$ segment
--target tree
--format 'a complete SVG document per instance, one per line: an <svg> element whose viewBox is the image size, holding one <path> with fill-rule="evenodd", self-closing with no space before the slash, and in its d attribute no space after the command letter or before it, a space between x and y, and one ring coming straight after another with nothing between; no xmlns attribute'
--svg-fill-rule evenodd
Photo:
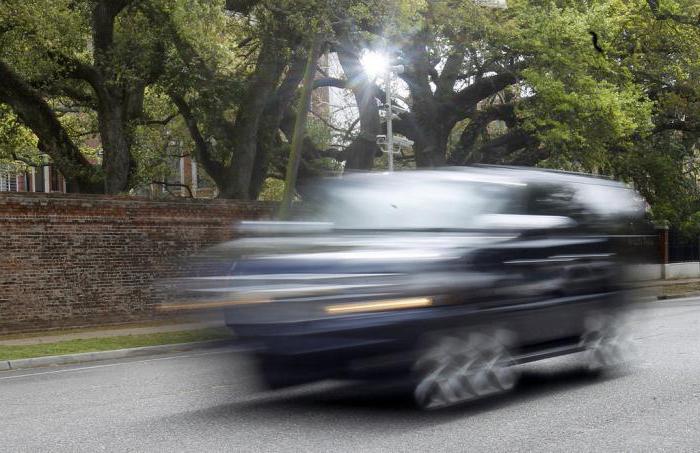
<svg viewBox="0 0 700 453"><path fill-rule="evenodd" d="M594 26L605 27L609 4L585 10L573 6L514 0L507 11L493 11L469 2L402 2L393 22L384 33L393 45L387 51L407 68L401 76L409 95L403 105L408 111L401 114L395 129L415 142L414 148L416 165L420 167L474 162L535 164L553 156L561 162L568 159L573 165L591 168L594 161L599 163L608 146L644 133L649 124L649 107L640 88L611 61L597 55L590 41L589 30ZM349 33L337 50L348 81L353 80L359 104L362 93L373 93L372 109L360 108L360 121L368 125L377 117L376 104L385 96L379 86L368 87L356 70L361 39L377 42L376 33L353 38ZM490 136L488 129L495 121L502 121L506 129L496 136ZM448 146L458 127L458 139Z"/></svg>
<svg viewBox="0 0 700 453"><path fill-rule="evenodd" d="M186 37L183 27L171 20L168 26L175 52L168 65L169 71L164 86L186 121L195 143L197 158L216 182L222 198L256 199L270 168L272 156L288 156L296 112L292 106L304 73L309 39L307 32L309 22L322 21L328 24L341 20L333 14L344 11L342 19L367 14L367 10L358 7L366 2L320 1L315 2L290 0L285 2L260 1L254 2L226 2L231 14L219 32L235 43L233 51L221 53L207 52L209 36L190 34ZM307 137L304 141L304 154L319 152Z"/></svg>
<svg viewBox="0 0 700 453"><path fill-rule="evenodd" d="M654 214L658 219L671 221L673 225L689 227L686 219L700 209L698 183L700 176L697 157L700 146L700 83L696 75L700 69L700 30L691 22L676 19L675 15L681 12L689 18L700 12L696 3L676 1L638 2L630 4L621 3L618 15L625 18L623 33L618 57L653 103L652 117L653 128L647 139L638 142L636 151L620 161L620 174L632 181L652 205Z"/></svg>
<svg viewBox="0 0 700 453"><path fill-rule="evenodd" d="M131 149L135 124L142 119L145 88L159 76L163 57L163 46L157 34L137 33L133 31L148 29L147 19L132 0L58 1L48 5L44 2L7 0L0 7L0 39L3 44L0 54L0 101L10 106L18 116L38 137L40 149L48 154L70 183L82 191L122 192L130 186L129 179L134 167ZM103 154L102 164L99 170L81 154L78 146L57 119L56 107L69 105L78 110L95 111Z"/></svg>
<svg viewBox="0 0 700 453"><path fill-rule="evenodd" d="M0 157L28 165L40 163L40 153L49 155L76 191L117 193L164 177L168 160L186 154L194 156L226 198L257 199L269 175L282 180L289 158L295 123L307 119L297 102L316 22L325 24L323 46L336 58L343 75L325 73L318 68L313 88L343 89L354 115L344 125L327 118L310 118L312 127L297 142L301 149L299 181L330 168L369 170L384 163L375 140L384 130L381 108L385 95L381 82L370 78L361 64L363 53L371 49L389 54L407 69L396 82L396 104L405 110L394 123L397 132L416 142L401 164L422 167L478 163L536 165L609 174L633 183L652 203L656 215L679 223L699 209L697 150L700 138L700 38L696 18L700 10L693 0L602 0L597 2L512 0L504 12L481 7L470 0L214 0L60 0L53 2L7 0L0 5ZM98 136L103 151L101 159L88 145ZM333 141L322 139L330 130L336 135Z"/></svg>
<svg viewBox="0 0 700 453"><path fill-rule="evenodd" d="M292 99L301 76L296 54L289 55L277 35L282 32L269 20L269 27L262 36L255 37L255 45L251 40L245 46L260 47L250 57L251 61L244 59L238 68L223 67L215 71L216 61L208 61L198 53L196 48L181 35L175 26L171 29L178 59L170 68L177 70L183 64L191 71L182 78L179 73L166 82L165 89L184 118L196 146L197 159L216 182L222 197L243 199L256 198L267 170L267 157L257 150L275 140L283 110Z"/></svg>

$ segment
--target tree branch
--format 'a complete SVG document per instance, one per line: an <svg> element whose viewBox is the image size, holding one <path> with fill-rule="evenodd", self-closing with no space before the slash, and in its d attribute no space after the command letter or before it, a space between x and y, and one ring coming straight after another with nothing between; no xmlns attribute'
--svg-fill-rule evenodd
<svg viewBox="0 0 700 453"><path fill-rule="evenodd" d="M141 5L144 12L153 24L165 27L175 47L180 58L186 66L191 66L203 76L206 81L211 81L216 79L216 73L208 64L205 60L189 42L182 37L172 19L169 15L149 3Z"/></svg>
<svg viewBox="0 0 700 453"><path fill-rule="evenodd" d="M341 141L341 143L346 143L352 133L357 126L360 121L360 117L358 116L349 127L343 137Z"/></svg>
<svg viewBox="0 0 700 453"><path fill-rule="evenodd" d="M195 144L197 160L202 164L212 178L216 179L222 176L223 166L211 156L210 149L200 130L196 120L189 106L183 97L176 93L170 91L169 95L178 108L179 112L183 117L186 125Z"/></svg>
<svg viewBox="0 0 700 453"><path fill-rule="evenodd" d="M496 104L477 112L473 117L460 136L459 142L449 159L449 163L455 165L464 165L469 158L474 146L478 139L489 124L494 121L500 119L506 121L510 128L514 126L515 121L514 106L511 104Z"/></svg>
<svg viewBox="0 0 700 453"><path fill-rule="evenodd" d="M39 94L25 83L8 65L0 60L0 101L9 105L21 120L39 138L39 149L50 156L55 165L68 180L76 183L82 192L100 192L104 190L102 178L95 167L89 163L69 136L67 132L47 103Z"/></svg>
<svg viewBox="0 0 700 453"><path fill-rule="evenodd" d="M700 28L700 14L696 19L689 16L673 14L668 12L662 12L659 4L659 0L646 0L650 8L652 13L657 20L670 20L681 24L688 25Z"/></svg>
<svg viewBox="0 0 700 453"><path fill-rule="evenodd" d="M142 125L159 125L164 126L171 122L171 121L179 115L180 115L180 111L176 112L175 112L160 120L142 120L137 122L137 124Z"/></svg>
<svg viewBox="0 0 700 453"><path fill-rule="evenodd" d="M345 32L339 35L340 42L337 52L338 57L347 81L345 86L352 90L359 115L360 131L346 151L346 169L354 169L371 170L374 164L374 159L378 149L376 142L376 136L381 133L381 126L377 101L379 91L374 81L369 79L361 63L359 47L349 33Z"/></svg>
<svg viewBox="0 0 700 453"><path fill-rule="evenodd" d="M515 73L507 72L481 79L457 93L451 99L451 106L454 112L460 117L472 111L478 102L492 95L497 93L518 81L518 77Z"/></svg>
<svg viewBox="0 0 700 453"><path fill-rule="evenodd" d="M81 80L87 82L93 89L98 98L104 95L104 81L102 76L96 68L89 64L71 56L52 50L48 50L48 56L64 68L64 75L71 79Z"/></svg>
<svg viewBox="0 0 700 453"><path fill-rule="evenodd" d="M92 13L93 45L95 51L103 54L108 52L111 48L113 44L114 22L117 15L128 6L136 0L99 0L95 5Z"/></svg>
<svg viewBox="0 0 700 453"><path fill-rule="evenodd" d="M154 184L158 184L163 186L170 195L177 196L171 192L168 188L171 187L178 187L185 188L189 194L189 198L194 198L193 193L189 185L180 183L172 183L165 181L160 181L152 180L151 183Z"/></svg>
<svg viewBox="0 0 700 453"><path fill-rule="evenodd" d="M514 129L505 134L494 139L484 144L474 153L470 156L469 163L480 162L478 163L500 164L505 163L507 157L514 152L537 143L536 139L520 129Z"/></svg>
<svg viewBox="0 0 700 453"><path fill-rule="evenodd" d="M314 80L313 89L324 87L330 87L341 88L343 89L348 88L348 82L347 80L330 77L325 77Z"/></svg>
<svg viewBox="0 0 700 453"><path fill-rule="evenodd" d="M251 42L252 42L254 38L252 37L246 37L237 44L236 47L238 49L242 48L246 46Z"/></svg>
<svg viewBox="0 0 700 453"><path fill-rule="evenodd" d="M669 130L673 130L687 132L700 132L700 127L690 124L684 121L676 120L670 120L656 125L653 131L654 134Z"/></svg>
<svg viewBox="0 0 700 453"><path fill-rule="evenodd" d="M447 59L440 75L436 81L437 88L436 92L436 96L439 97L445 96L451 93L460 74L460 70L464 61L465 55L465 50L457 51L450 54Z"/></svg>
<svg viewBox="0 0 700 453"><path fill-rule="evenodd" d="M346 132L346 129L338 127L334 125L329 121L321 115L313 111L313 109L312 108L311 112L315 118L319 119L324 125L333 130L337 132Z"/></svg>
<svg viewBox="0 0 700 453"><path fill-rule="evenodd" d="M39 163L32 161L29 159L17 155L15 151L10 151L11 158L16 161L18 161L23 163L28 166L36 168L42 167L45 163L39 162Z"/></svg>

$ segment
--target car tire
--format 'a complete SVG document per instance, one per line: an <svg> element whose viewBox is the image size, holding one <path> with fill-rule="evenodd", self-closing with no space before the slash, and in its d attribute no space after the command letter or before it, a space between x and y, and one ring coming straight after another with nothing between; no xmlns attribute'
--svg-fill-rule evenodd
<svg viewBox="0 0 700 453"><path fill-rule="evenodd" d="M413 368L414 384L413 393L415 401L420 408L428 410L438 409L504 392L513 388L517 380L517 372L512 358L507 348L497 335L489 335L481 333L450 333L429 338L419 354Z"/></svg>
<svg viewBox="0 0 700 453"><path fill-rule="evenodd" d="M612 315L596 315L586 318L585 331L581 338L581 344L585 351L585 360L587 368L591 371L597 372L621 366L630 363L636 354L633 343L621 321Z"/></svg>

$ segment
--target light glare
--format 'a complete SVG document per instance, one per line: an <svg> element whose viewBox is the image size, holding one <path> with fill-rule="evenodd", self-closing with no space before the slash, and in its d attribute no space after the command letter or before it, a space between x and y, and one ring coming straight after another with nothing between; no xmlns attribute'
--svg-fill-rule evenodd
<svg viewBox="0 0 700 453"><path fill-rule="evenodd" d="M389 65L389 61L386 55L372 51L366 51L362 56L360 60L365 71L369 76L373 78L383 74L387 71Z"/></svg>

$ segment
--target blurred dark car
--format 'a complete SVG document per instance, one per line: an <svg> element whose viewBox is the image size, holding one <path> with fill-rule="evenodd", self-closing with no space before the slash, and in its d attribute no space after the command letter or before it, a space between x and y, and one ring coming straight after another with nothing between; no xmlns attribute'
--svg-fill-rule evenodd
<svg viewBox="0 0 700 453"><path fill-rule="evenodd" d="M631 188L607 179L541 170L475 167L444 170L352 175L319 183L305 208L309 222L253 222L240 225L243 238L214 247L206 253L209 274L185 280L188 305L224 308L226 321L239 340L258 345L255 357L266 385L275 388L328 379L393 379L410 381L418 405L433 409L506 390L516 383L516 364L582 351L590 367L604 367L619 362L623 351L615 321L628 303L621 276L626 265L638 259L629 243L646 234L645 203Z"/></svg>

